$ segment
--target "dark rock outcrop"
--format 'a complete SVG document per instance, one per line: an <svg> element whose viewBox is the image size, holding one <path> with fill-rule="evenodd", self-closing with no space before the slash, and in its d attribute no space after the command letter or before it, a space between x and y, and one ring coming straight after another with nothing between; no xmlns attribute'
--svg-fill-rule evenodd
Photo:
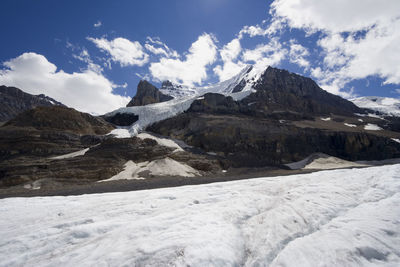
<svg viewBox="0 0 400 267"><path fill-rule="evenodd" d="M218 114L234 114L239 112L240 108L238 103L231 98L233 97L227 97L223 95L214 93L207 93L201 98L194 101L187 112L198 112Z"/></svg>
<svg viewBox="0 0 400 267"><path fill-rule="evenodd" d="M132 113L119 113L119 112L115 114L110 116L103 116L104 119L109 122L115 125L120 126L129 126L131 125L139 119L139 116Z"/></svg>
<svg viewBox="0 0 400 267"><path fill-rule="evenodd" d="M172 97L167 95L162 94L156 87L147 81L143 80L142 79L139 83L137 88L137 92L135 96L127 105L127 107L134 106L141 106L150 104L155 103L164 102L172 99Z"/></svg>
<svg viewBox="0 0 400 267"><path fill-rule="evenodd" d="M0 86L0 122L8 121L13 118L17 115L25 111L36 107L43 106L53 106L55 105L60 106L64 106L64 105L51 98L44 95L33 95L26 93L19 89L14 87Z"/></svg>

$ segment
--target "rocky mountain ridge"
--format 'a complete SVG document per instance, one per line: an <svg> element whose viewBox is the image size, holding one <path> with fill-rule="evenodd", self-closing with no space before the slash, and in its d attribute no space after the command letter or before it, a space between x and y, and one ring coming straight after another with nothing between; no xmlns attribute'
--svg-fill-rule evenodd
<svg viewBox="0 0 400 267"><path fill-rule="evenodd" d="M4 122L9 120L13 118L17 115L24 111L29 110L36 107L43 106L64 106L63 104L49 97L42 94L38 95L32 95L25 92L19 89L14 87L10 87L2 85L0 88L0 101L1 105L0 108L0 122Z"/></svg>

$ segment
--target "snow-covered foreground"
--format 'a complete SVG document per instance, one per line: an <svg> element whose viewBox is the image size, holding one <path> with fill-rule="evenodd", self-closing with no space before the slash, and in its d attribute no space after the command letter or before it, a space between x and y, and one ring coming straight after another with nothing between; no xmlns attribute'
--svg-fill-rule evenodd
<svg viewBox="0 0 400 267"><path fill-rule="evenodd" d="M13 198L0 200L0 266L164 266L168 265L187 266L374 266L400 266L400 164L388 166L315 172L311 174L255 179L213 184L131 192L63 197Z"/></svg>

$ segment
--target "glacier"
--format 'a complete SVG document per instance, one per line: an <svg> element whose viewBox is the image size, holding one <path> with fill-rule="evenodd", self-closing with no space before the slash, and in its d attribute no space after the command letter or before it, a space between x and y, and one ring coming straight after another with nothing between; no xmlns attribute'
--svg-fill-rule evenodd
<svg viewBox="0 0 400 267"><path fill-rule="evenodd" d="M376 167L333 170L288 176L261 178L210 184L128 192L61 197L8 198L0 200L0 266L213 266L400 266L400 164Z"/></svg>

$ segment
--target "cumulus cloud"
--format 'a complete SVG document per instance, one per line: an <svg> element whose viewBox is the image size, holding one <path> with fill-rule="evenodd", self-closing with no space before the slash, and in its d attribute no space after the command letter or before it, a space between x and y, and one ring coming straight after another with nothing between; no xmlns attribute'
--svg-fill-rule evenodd
<svg viewBox="0 0 400 267"><path fill-rule="evenodd" d="M207 67L215 62L217 54L217 48L215 44L215 40L213 36L205 33L198 37L198 38L191 46L183 61L180 58L174 59L167 57L162 57L159 62L152 62L149 68L151 74L154 79L161 80L169 80L173 82L180 83L188 85L199 84L207 78Z"/></svg>
<svg viewBox="0 0 400 267"><path fill-rule="evenodd" d="M99 114L105 113L126 105L130 99L122 96L113 94L113 90L114 84L102 75L89 69L82 72L66 73L62 70L58 70L54 64L50 62L42 55L34 53L25 53L4 63L5 68L0 70L0 84L17 87L28 93L35 94L45 94L61 102L66 105L81 111Z"/></svg>
<svg viewBox="0 0 400 267"><path fill-rule="evenodd" d="M224 65L218 65L213 69L214 73L218 76L220 81L223 81L228 79L239 73L243 68L245 64L239 60L236 60L240 54L242 49L239 38L235 38L230 42L223 47L219 52Z"/></svg>
<svg viewBox="0 0 400 267"><path fill-rule="evenodd" d="M166 57L178 58L180 56L179 55L175 50L171 49L164 43L158 38L155 38L147 37L145 48L150 52L156 55L160 55Z"/></svg>
<svg viewBox="0 0 400 267"><path fill-rule="evenodd" d="M356 79L360 79L375 75L384 79L384 83L400 84L400 49L398 45L400 41L400 0L356 0L352 1L342 0L335 1L325 0L276 0L271 4L272 13L276 20L285 21L289 27L302 29L309 33L321 32L322 36L317 43L322 50L323 60L320 68L313 68L311 72L313 76L317 78L324 88L334 93L344 94L340 90L349 82Z"/></svg>
<svg viewBox="0 0 400 267"><path fill-rule="evenodd" d="M129 66L142 66L148 62L149 58L148 54L144 52L143 46L139 42L135 41L131 41L127 39L120 37L110 41L104 38L96 38L88 37L87 39L92 42L100 49L110 54L111 58L114 62L118 62L122 67Z"/></svg>
<svg viewBox="0 0 400 267"><path fill-rule="evenodd" d="M282 45L277 38L272 38L269 43L264 44L260 44L254 49L249 49L245 50L242 57L245 62L253 63L264 67L276 65L280 63L285 58L287 53L288 53L287 49L283 48Z"/></svg>
<svg viewBox="0 0 400 267"><path fill-rule="evenodd" d="M287 21L290 27L297 28L308 29L312 31L319 30L334 32L343 32L347 31L351 32L369 28L373 25L387 22L399 16L400 4L399 0L337 0L333 1L329 0L275 0L271 5L271 10L274 15Z"/></svg>
<svg viewBox="0 0 400 267"><path fill-rule="evenodd" d="M84 48L77 54L72 54L72 57L81 61L87 64L87 69L97 73L100 74L103 72L103 68L99 65L95 63L94 63L89 54L88 50L85 48Z"/></svg>
<svg viewBox="0 0 400 267"><path fill-rule="evenodd" d="M310 66L310 62L305 58L308 56L309 56L309 52L307 48L298 43L293 39L289 41L291 42L290 43L289 58L291 62L296 64L302 67L307 68Z"/></svg>

